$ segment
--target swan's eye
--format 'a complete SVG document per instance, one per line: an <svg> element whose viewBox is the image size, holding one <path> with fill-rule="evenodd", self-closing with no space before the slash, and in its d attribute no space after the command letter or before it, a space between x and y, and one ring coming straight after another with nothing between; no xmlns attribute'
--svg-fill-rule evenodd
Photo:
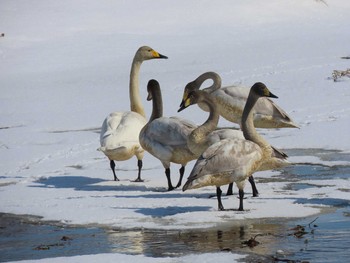
<svg viewBox="0 0 350 263"><path fill-rule="evenodd" d="M189 98L192 102L195 98L195 96L192 92L189 97Z"/></svg>

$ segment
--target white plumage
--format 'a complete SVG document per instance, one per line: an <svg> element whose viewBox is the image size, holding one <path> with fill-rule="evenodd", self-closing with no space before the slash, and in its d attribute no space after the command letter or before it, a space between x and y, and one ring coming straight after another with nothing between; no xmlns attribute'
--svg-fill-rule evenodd
<svg viewBox="0 0 350 263"><path fill-rule="evenodd" d="M114 160L123 161L132 158L135 154L138 159L143 159L143 150L139 143L138 138L139 132L147 122L144 117L137 113L133 112L114 112L109 115L104 121L101 129L104 133L101 132L100 136L100 140L101 144L100 150L104 152L110 159Z"/></svg>
<svg viewBox="0 0 350 263"><path fill-rule="evenodd" d="M136 156L138 163L138 176L135 181L140 182L142 181L141 177L142 159L144 155L144 151L139 143L139 133L143 126L147 123L139 92L139 84L138 77L141 64L145 60L160 58L168 58L165 56L160 54L151 48L146 46L141 46L135 54L132 64L130 75L130 84L129 88L130 100L130 105L131 111L119 112L114 112L108 115L102 124L100 136L100 142L101 146L98 150L102 151L107 156L110 161L110 166L114 176L115 181L119 180L116 175L115 170L115 161L124 161Z"/></svg>

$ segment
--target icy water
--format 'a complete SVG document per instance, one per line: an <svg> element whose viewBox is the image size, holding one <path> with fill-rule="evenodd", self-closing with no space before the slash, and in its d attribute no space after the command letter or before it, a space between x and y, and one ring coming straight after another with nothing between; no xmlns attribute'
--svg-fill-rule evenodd
<svg viewBox="0 0 350 263"><path fill-rule="evenodd" d="M154 230L150 229L136 230L126 230L85 226L64 226L51 222L42 222L39 218L30 216L24 217L5 214L0 214L0 262L28 259L36 259L61 256L68 256L89 254L108 253L143 254L150 257L174 257L194 253L229 251L237 253L247 253L251 255L244 261L251 262L348 262L350 255L350 204L348 200L321 198L304 201L310 203L331 205L332 208L317 216L295 220L287 220L283 221L276 219L254 220L231 226L226 225L212 229L198 230ZM338 178L350 178L350 166L344 165L330 167L323 165L318 165L305 163L291 166L285 169L279 179L290 182L288 186L292 189L302 189L313 186L297 182L301 180L313 179L323 180ZM309 150L301 150L288 151L289 156L310 155L316 156L325 161L350 161L350 155L335 151Z"/></svg>

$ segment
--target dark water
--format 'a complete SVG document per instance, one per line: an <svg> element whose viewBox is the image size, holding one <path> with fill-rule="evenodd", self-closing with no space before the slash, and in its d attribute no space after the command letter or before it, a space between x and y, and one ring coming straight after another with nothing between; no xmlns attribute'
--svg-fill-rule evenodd
<svg viewBox="0 0 350 263"><path fill-rule="evenodd" d="M175 230L155 230L149 229L128 231L115 229L106 229L94 227L68 227L34 223L32 218L1 214L0 256L1 262L28 259L38 259L51 257L106 253L142 254L151 257L172 257L195 253L230 251L237 253L249 253L248 262L287 262L300 262L304 261L313 262L348 262L350 255L350 207L338 208L335 212L320 215L316 217L293 221L277 222L279 221L270 222L266 220L247 222L243 225L218 227L214 229L185 231ZM297 225L303 226L305 231L301 234L295 229ZM253 238L260 244L255 245L248 242Z"/></svg>
<svg viewBox="0 0 350 263"><path fill-rule="evenodd" d="M105 253L141 254L151 257L174 257L194 253L227 251L249 254L247 262L350 262L350 201L346 200L320 197L306 200L297 200L304 203L332 205L332 208L317 216L295 220L287 220L269 219L240 222L235 225L225 225L212 229L198 230L161 230L143 229L127 230L82 226L65 226L59 225L54 222L42 222L39 218L27 216L17 216L5 214L0 214L0 262L28 259L35 259L64 256ZM324 180L338 178L345 179L350 177L350 166L342 165L329 167L324 165L318 165L305 163L287 167L282 173L278 180L290 182L288 187L292 189L303 189L314 186L297 181L310 179ZM288 151L289 156L298 155L314 155L326 161L339 160L350 161L350 155L336 151L306 150L300 150ZM344 186L342 190L350 193L349 186Z"/></svg>
<svg viewBox="0 0 350 263"><path fill-rule="evenodd" d="M56 225L52 222L43 222L39 223L39 218L33 217L9 215L7 214L0 214L0 261L10 261L28 259L39 259L49 257L76 255L85 254L96 254L105 252L109 252L107 236L105 231L99 228L79 227L68 227Z"/></svg>
<svg viewBox="0 0 350 263"><path fill-rule="evenodd" d="M301 261L318 262L350 262L350 209L348 205L347 207L338 209L335 212L321 215L311 224L312 221L304 220L306 219L287 224L290 226L288 233L292 234L285 237L280 241L283 243L276 247L277 248L283 250L283 256L277 255L278 258L283 259L287 258ZM306 233L299 237L295 230L290 230L296 226L294 225L303 225Z"/></svg>

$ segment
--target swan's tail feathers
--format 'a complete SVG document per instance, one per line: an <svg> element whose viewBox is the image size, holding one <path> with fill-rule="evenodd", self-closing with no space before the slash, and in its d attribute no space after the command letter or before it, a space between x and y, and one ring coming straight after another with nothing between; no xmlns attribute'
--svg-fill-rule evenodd
<svg viewBox="0 0 350 263"><path fill-rule="evenodd" d="M296 128L300 129L300 126L295 123L289 116L287 116L289 120L285 119L287 120L283 121L284 125L286 126L284 127L291 128Z"/></svg>
<svg viewBox="0 0 350 263"><path fill-rule="evenodd" d="M281 159L287 159L288 157L288 155L282 151L278 149L273 146L271 146L274 151L274 156Z"/></svg>
<svg viewBox="0 0 350 263"><path fill-rule="evenodd" d="M281 119L281 122L282 126L280 127L292 128L296 128L300 129L300 126L295 123L285 112L283 116L285 118Z"/></svg>
<svg viewBox="0 0 350 263"><path fill-rule="evenodd" d="M119 146L117 147L110 148L104 147L100 147L101 151L106 152L115 152L124 151L128 149L128 147L124 146Z"/></svg>
<svg viewBox="0 0 350 263"><path fill-rule="evenodd" d="M106 147L100 147L95 150L100 151L104 152L106 149Z"/></svg>
<svg viewBox="0 0 350 263"><path fill-rule="evenodd" d="M272 101L273 100L268 99L272 104L274 108L274 111L279 113L280 115L280 119L282 126L280 127L295 128L300 128L284 110Z"/></svg>
<svg viewBox="0 0 350 263"><path fill-rule="evenodd" d="M97 148L97 151L107 152L118 151L123 150L128 147L122 146L115 147L113 148L109 148L104 146L100 146L102 147Z"/></svg>
<svg viewBox="0 0 350 263"><path fill-rule="evenodd" d="M280 120L281 124L281 127L290 128L296 128L300 129L300 126L295 123L288 115L285 115L283 119Z"/></svg>
<svg viewBox="0 0 350 263"><path fill-rule="evenodd" d="M182 189L182 191L186 191L187 190L192 189L193 183L192 185L193 181L194 180L187 180L187 181L184 185Z"/></svg>
<svg viewBox="0 0 350 263"><path fill-rule="evenodd" d="M273 150L272 156L276 158L275 161L276 161L275 166L277 169L280 168L288 166L292 164L292 163L287 160L288 156L287 154L280 150L272 146L271 146Z"/></svg>
<svg viewBox="0 0 350 263"><path fill-rule="evenodd" d="M186 184L183 186L182 191L186 191L187 190L189 185L187 181Z"/></svg>

